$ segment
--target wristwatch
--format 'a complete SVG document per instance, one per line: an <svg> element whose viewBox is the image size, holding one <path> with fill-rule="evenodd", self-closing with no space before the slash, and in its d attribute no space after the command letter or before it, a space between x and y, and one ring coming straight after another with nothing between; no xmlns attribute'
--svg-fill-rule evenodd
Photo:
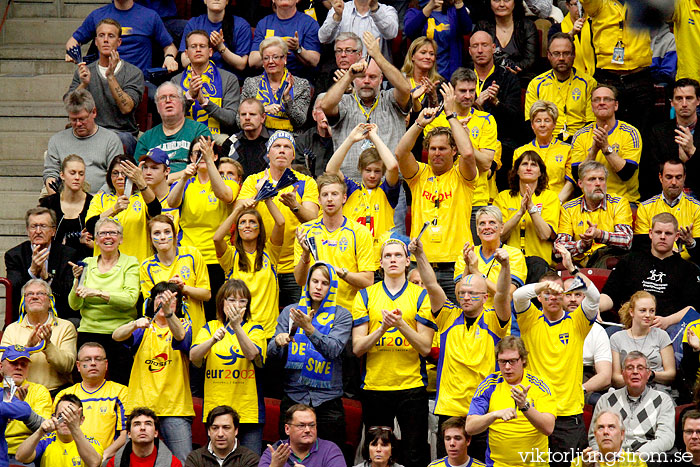
<svg viewBox="0 0 700 467"><path fill-rule="evenodd" d="M447 115L446 118L448 120L452 119L453 118L457 118L457 113L455 112L452 113Z"/></svg>
<svg viewBox="0 0 700 467"><path fill-rule="evenodd" d="M295 53L297 54L301 54L303 49L302 48L300 44L299 47L296 49Z"/></svg>
<svg viewBox="0 0 700 467"><path fill-rule="evenodd" d="M292 210L291 211L294 213L298 213L299 211L299 207L294 207L290 209Z"/></svg>
<svg viewBox="0 0 700 467"><path fill-rule="evenodd" d="M527 412L531 407L531 405L529 401L526 401L526 403L524 407L519 407L519 410L524 413L525 412Z"/></svg>
<svg viewBox="0 0 700 467"><path fill-rule="evenodd" d="M338 275L342 278L340 279L345 279L345 278L349 272L350 271L346 268L342 268L340 271L341 273L343 273Z"/></svg>
<svg viewBox="0 0 700 467"><path fill-rule="evenodd" d="M614 151L614 148L612 146L608 146L604 151L605 155L612 155Z"/></svg>

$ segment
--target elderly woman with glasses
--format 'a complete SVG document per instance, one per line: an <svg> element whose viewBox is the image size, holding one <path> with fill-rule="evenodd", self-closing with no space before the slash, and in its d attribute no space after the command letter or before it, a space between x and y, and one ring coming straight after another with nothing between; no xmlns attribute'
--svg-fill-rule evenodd
<svg viewBox="0 0 700 467"><path fill-rule="evenodd" d="M292 132L302 127L306 120L307 114L311 99L310 84L306 79L299 77L294 77L287 68L287 58L289 51L287 44L283 39L273 36L262 41L259 48L264 70L262 75L247 78L244 83L241 95L241 101L251 97L263 102L266 116L265 125L270 130L284 130Z"/></svg>
<svg viewBox="0 0 700 467"><path fill-rule="evenodd" d="M75 310L80 310L81 320L78 330L78 348L86 342L97 342L104 346L108 358L113 364L111 368L111 379L122 384L128 384L128 375L132 360L130 355L122 350L111 338L112 332L120 326L135 319L137 315L136 305L139 295L139 265L136 258L120 252L124 230L122 224L112 218L106 217L97 221L95 228L95 242L100 254L96 256L86 258L82 264L71 264L73 269L74 283L68 298L69 305Z"/></svg>
<svg viewBox="0 0 700 467"><path fill-rule="evenodd" d="M148 219L161 213L161 205L155 194L145 181L141 168L133 163L131 156L119 155L112 160L109 166L106 177L109 192L100 191L93 197L86 215L86 227L88 232L93 232L95 224L99 219L112 218L117 221L128 241L124 243L121 249L123 253L135 257L140 263L150 255L151 243L147 235L146 226ZM99 242L94 243L94 255L100 255Z"/></svg>

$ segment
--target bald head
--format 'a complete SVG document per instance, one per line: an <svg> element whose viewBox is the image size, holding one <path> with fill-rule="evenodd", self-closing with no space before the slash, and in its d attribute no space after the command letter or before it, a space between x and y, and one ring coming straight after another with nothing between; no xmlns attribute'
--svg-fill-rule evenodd
<svg viewBox="0 0 700 467"><path fill-rule="evenodd" d="M469 53L476 66L480 67L493 66L493 56L495 52L495 44L491 35L484 31L478 31L473 33L470 39Z"/></svg>
<svg viewBox="0 0 700 467"><path fill-rule="evenodd" d="M470 274L458 281L455 287L455 293L464 315L470 318L478 316L481 311L488 297L488 291L485 279L480 275Z"/></svg>

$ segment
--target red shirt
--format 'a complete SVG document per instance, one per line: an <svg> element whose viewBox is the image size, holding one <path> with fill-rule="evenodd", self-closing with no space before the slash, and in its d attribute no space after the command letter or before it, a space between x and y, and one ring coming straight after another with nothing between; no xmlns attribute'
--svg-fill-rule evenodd
<svg viewBox="0 0 700 467"><path fill-rule="evenodd" d="M136 456L133 452L130 455L130 467L153 467L155 463L157 456L157 449L154 448L153 452L149 456L145 457L140 457ZM174 456L172 456L171 467L182 467L181 461ZM107 467L114 467L114 457L112 457L107 464Z"/></svg>

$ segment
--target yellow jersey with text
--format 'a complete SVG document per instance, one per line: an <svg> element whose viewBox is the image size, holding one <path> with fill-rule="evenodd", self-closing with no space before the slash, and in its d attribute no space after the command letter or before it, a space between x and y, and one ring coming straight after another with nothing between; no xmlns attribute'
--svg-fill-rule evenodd
<svg viewBox="0 0 700 467"><path fill-rule="evenodd" d="M206 357L204 392L203 421L206 421L207 415L212 409L220 405L229 405L239 413L241 423L265 423L264 401L261 388L262 381L258 377L256 364L245 357L235 331L230 326L226 325L224 338L213 345ZM252 321L242 323L241 327L260 352L260 364L264 363L267 347L265 333L262 326ZM218 329L224 326L219 320L211 320L198 333L193 343L192 347L199 345L211 338Z"/></svg>
<svg viewBox="0 0 700 467"><path fill-rule="evenodd" d="M486 453L486 465L493 466L521 467L538 465L543 466L547 465L548 437L536 429L532 424L522 413L518 413L515 419L507 421L499 419L492 423L488 428L488 445ZM482 415L499 410L515 407L515 402L511 395L511 385L507 382L499 371L491 374L484 379L478 387L472 400L469 411L469 415ZM527 396L528 402L540 412L558 415L556 398L548 382L530 372L525 368L521 384L525 386L530 386ZM545 455L545 462L539 462L538 453ZM579 379L578 385L580 389L581 384Z"/></svg>
<svg viewBox="0 0 700 467"><path fill-rule="evenodd" d="M587 210L584 206L584 197L582 196L563 204L560 214L558 233L565 233L571 235L574 241L580 240L581 236L588 228L588 222L596 224L598 229L609 232L614 232L616 224L624 224L632 226L633 218L629 202L625 199L612 194L608 193L602 206L594 211ZM584 257L589 257L596 250L606 245L594 241L590 249L585 253Z"/></svg>
<svg viewBox="0 0 700 467"><path fill-rule="evenodd" d="M574 36L575 56L573 65L575 69L592 76L595 72L595 51L593 47L592 36L591 22L590 18L586 18L584 25L580 32ZM573 29L574 22L569 12L561 22L561 32L568 33Z"/></svg>
<svg viewBox="0 0 700 467"><path fill-rule="evenodd" d="M141 193L138 192L130 196L128 208L110 217L118 221L123 228L123 241L119 248L120 252L127 255L136 257L139 262L144 261L151 253L151 241L147 231L147 207ZM115 194L110 194L99 191L92 199L86 215L86 219L98 216L115 205L118 198ZM99 256L100 249L95 241L94 250L94 256Z"/></svg>
<svg viewBox="0 0 700 467"><path fill-rule="evenodd" d="M448 457L443 458L434 460L430 463L428 467L453 467L449 462ZM470 456L468 463L463 467L484 467L487 465L482 462Z"/></svg>
<svg viewBox="0 0 700 467"><path fill-rule="evenodd" d="M650 33L645 29L635 29L630 26L629 18L628 5L616 0L581 0L584 11L592 19L592 26L593 42L596 53L596 67L607 70L622 71L632 71L642 67L649 67L652 63L652 55ZM623 48L622 53L619 48Z"/></svg>
<svg viewBox="0 0 700 467"><path fill-rule="evenodd" d="M613 128L608 131L608 142L611 147L616 150L620 157L629 163L638 168L642 150L642 141L638 130L633 126L618 120ZM633 176L624 182L609 163L602 152L598 150L595 159L606 167L608 171L607 185L608 191L623 197L630 202L639 202L639 184L638 180L639 170L635 171ZM593 131L596 127L595 122L584 127L574 136L571 154L572 168L576 168L585 161L593 142Z"/></svg>
<svg viewBox="0 0 700 467"><path fill-rule="evenodd" d="M595 319L589 320L580 305L574 312L565 311L559 321L549 321L537 307L531 303L530 308L515 314L524 344L529 353L528 366L533 372L544 377L550 384L557 401L557 415L562 416L575 415L583 412L584 396L581 384L583 380L583 345Z"/></svg>
<svg viewBox="0 0 700 467"><path fill-rule="evenodd" d="M557 139L553 139L547 146L540 146L535 140L514 150L513 163L521 156L523 152L531 150L534 151L541 157L545 164L548 177L548 188L553 191L558 195L564 187L567 181L576 186L575 182L572 175L571 156L571 145Z"/></svg>
<svg viewBox="0 0 700 467"><path fill-rule="evenodd" d="M466 180L459 171L457 163L447 172L438 176L434 174L430 165L418 163L419 169L413 177L406 180L412 195L411 212L412 216L410 237L416 239L425 222L437 221L436 225L431 223L427 228L422 238L425 254L430 262L453 262L456 256L460 254L464 245L467 241L472 242L470 223L475 180Z"/></svg>
<svg viewBox="0 0 700 467"><path fill-rule="evenodd" d="M109 447L118 437L121 431L126 429L126 414L125 407L128 396L128 387L112 381L104 381L99 388L91 392L87 391L80 382L59 392L55 399L56 403L64 394L74 394L83 402L83 414L85 420L80 428L86 433L90 433L100 444L104 448Z"/></svg>
<svg viewBox="0 0 700 467"><path fill-rule="evenodd" d="M568 79L561 81L556 77L553 70L542 73L530 81L527 88L524 111L526 121L530 121L530 110L533 104L539 100L549 101L555 104L559 113L555 126L553 137L556 138L565 128L568 135L572 135L588 123L596 120L592 111L591 100L592 92L597 83L593 77L583 72L573 68ZM550 185L552 177L549 164L547 164L547 170L550 175ZM518 157L514 156L514 160Z"/></svg>
<svg viewBox="0 0 700 467"><path fill-rule="evenodd" d="M700 80L700 58L696 52L700 43L700 31L696 25L700 25L700 7L695 0L677 0L675 3L675 9L673 17L673 23L674 27L673 32L675 37L677 54L678 57L676 79L689 78Z"/></svg>
<svg viewBox="0 0 700 467"><path fill-rule="evenodd" d="M494 117L490 114L486 112L478 110L472 107L468 115L462 117L458 116L457 119L461 121L469 119L467 125L471 143L475 149L494 151L494 161L497 148L497 123ZM472 205L479 206L483 206L488 204L490 199L488 173L479 171L472 198ZM432 129L436 127L442 127L451 128L444 112L435 118L432 122L428 124L424 130L424 136ZM500 166L500 156L496 163Z"/></svg>
<svg viewBox="0 0 700 467"><path fill-rule="evenodd" d="M293 273L295 264L294 257L294 245L296 237L295 232L301 223L291 209L283 204L280 199L280 194L295 192L298 203L312 202L318 206L318 190L316 182L313 178L293 170L292 171L299 181L292 186L282 189L274 198L274 202L285 218L284 237L282 248L279 258L278 273ZM247 177L243 184L239 199L253 199L257 193L256 186L259 180L269 178L266 170ZM261 215L268 239L274 226L274 221L265 203L259 203L256 208Z"/></svg>
<svg viewBox="0 0 700 467"><path fill-rule="evenodd" d="M451 416L467 416L474 392L485 377L496 371L495 345L510 331L510 319L502 326L493 308L484 308L470 326L461 308L448 300L435 319L438 328L440 352L437 369L437 389L435 414Z"/></svg>
<svg viewBox="0 0 700 467"><path fill-rule="evenodd" d="M634 234L647 234L651 229L652 218L656 215L662 213L672 213L677 220L680 227L685 227L692 226L692 237L700 237L700 201L681 192L680 199L676 205L672 207L666 202L663 195L659 194L641 203L638 208L634 228Z"/></svg>
<svg viewBox="0 0 700 467"><path fill-rule="evenodd" d="M261 325L264 330L265 338L273 338L279 313L279 290L277 282L277 268L282 246L274 245L268 240L266 247L263 251L262 268L258 271L254 271L257 256L257 252L250 253L246 252L249 270L244 272L240 269L238 251L229 244L225 253L218 260L225 274L226 279L236 278L245 282L251 294L251 320Z"/></svg>
<svg viewBox="0 0 700 467"><path fill-rule="evenodd" d="M386 180L374 189L367 189L363 183L358 183L345 176L347 191L347 200L343 207L343 214L348 218L368 227L372 236L375 262L375 270L378 270L382 244L389 236L391 231L394 227L394 210L398 203L401 184L399 180L394 186L390 186Z"/></svg>
<svg viewBox="0 0 700 467"><path fill-rule="evenodd" d="M167 281L177 275L183 280L186 285L210 290L209 274L202 255L197 248L190 246L178 246L176 252L176 257L169 267L162 262L157 254L149 258L140 265L140 282L141 292L144 298L149 298L151 289L160 282ZM184 297L182 305L186 307L186 312L192 324L193 329L200 329L206 322L204 313L203 302L191 297Z"/></svg>
<svg viewBox="0 0 700 467"><path fill-rule="evenodd" d="M216 252L212 238L219 225L230 215L234 203L228 204L218 199L214 193L210 181L203 185L196 176L184 181L175 182L185 184L180 210L180 230L178 234L179 244L196 247L202 255L206 264L217 264ZM222 180L232 190L234 202L239 192L239 184L233 180ZM228 242L229 235L225 238Z"/></svg>
<svg viewBox="0 0 700 467"><path fill-rule="evenodd" d="M23 400L28 403L34 412L46 419L50 417L52 413L52 402L50 393L43 385L31 382L25 380L20 386L28 385L27 394ZM5 429L5 439L7 443L7 451L9 455L14 455L21 443L29 437L33 432L29 430L25 424L19 420L9 419Z"/></svg>
<svg viewBox="0 0 700 467"><path fill-rule="evenodd" d="M67 443L62 442L54 432L44 436L39 442L35 450L36 456L34 460L34 465L41 467L73 467L82 466L83 463L74 440ZM103 452L103 448L95 438L85 436L94 450L102 457Z"/></svg>
<svg viewBox="0 0 700 467"><path fill-rule="evenodd" d="M125 413L130 414L134 408L146 406L155 411L158 416L195 416L190 388L188 355L192 339L192 329L188 319L180 319L186 332L182 341L175 341L168 326L161 328L154 320L148 329L136 329L127 345L134 354L134 362L130 373L129 394Z"/></svg>
<svg viewBox="0 0 700 467"><path fill-rule="evenodd" d="M396 327L385 332L374 346L366 354L362 371L362 388L367 390L390 391L427 387L427 377L425 360ZM368 335L380 328L382 320L382 310L401 310L403 320L415 330L419 323L436 331L437 328L430 307L430 301L426 291L419 286L407 281L401 290L394 294L390 294L383 281L361 290L356 294L352 311L354 328L368 322Z"/></svg>
<svg viewBox="0 0 700 467"><path fill-rule="evenodd" d="M527 278L527 268L524 254L519 249L502 243L501 247L508 251L511 274L511 282L518 287L524 285ZM495 254L485 258L481 244L473 248L478 258L478 268L481 273L487 276L490 281L497 285L499 275L501 270L501 265L495 258ZM456 259L455 266L454 281L457 282L462 279L466 264L463 255L459 255ZM489 293L488 298L484 305L484 309L493 308L493 295Z"/></svg>
<svg viewBox="0 0 700 467"><path fill-rule="evenodd" d="M539 256L549 263L553 264L552 254L553 240L542 240L538 237L535 225L530 214L526 213L516 227L512 229L506 243L511 246L520 249L525 256ZM556 234L559 223L561 205L557 193L546 188L538 195L533 193L532 202L539 211L542 218L550 227L553 234ZM494 205L500 209L503 216L504 223L513 218L521 206L522 197L519 192L515 197L511 195L509 190L503 190L494 201Z"/></svg>
<svg viewBox="0 0 700 467"><path fill-rule="evenodd" d="M345 218L342 225L332 232L328 231L321 219L302 224L301 228L306 234L307 238L314 237L318 252L319 260L333 265L336 271L346 267L351 272L374 271L373 241L368 228L352 220ZM358 289L343 280L338 280L337 304L349 310L352 309L354 299ZM301 261L302 251L301 245L296 240L294 248L294 263ZM312 256L310 266L315 262Z"/></svg>

